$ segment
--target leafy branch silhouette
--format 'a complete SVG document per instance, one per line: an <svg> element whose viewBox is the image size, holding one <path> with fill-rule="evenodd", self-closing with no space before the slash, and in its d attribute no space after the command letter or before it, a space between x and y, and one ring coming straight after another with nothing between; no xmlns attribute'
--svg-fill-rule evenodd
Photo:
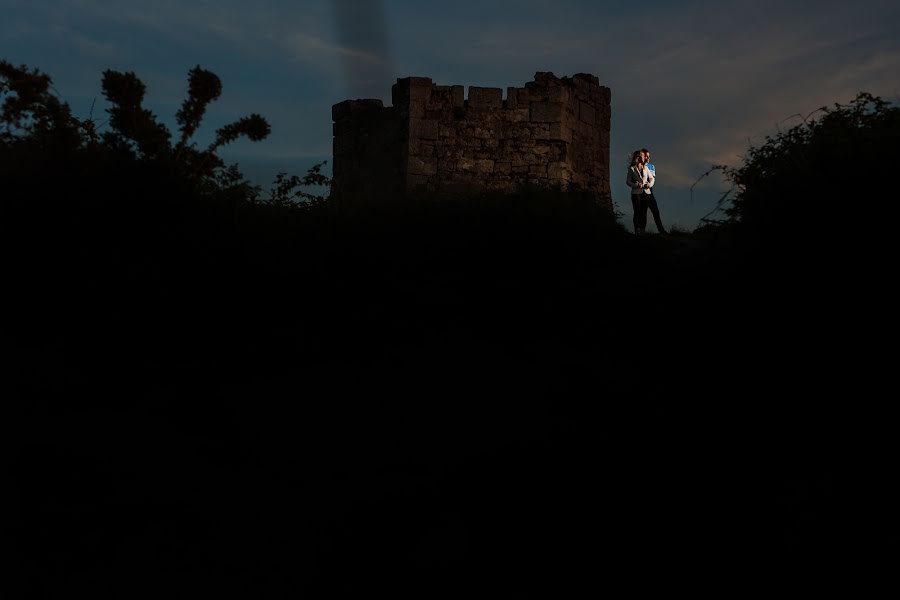
<svg viewBox="0 0 900 600"><path fill-rule="evenodd" d="M691 185L691 198L695 185L715 171L721 172L730 186L719 198L715 206L700 222L710 225L739 223L764 231L786 227L781 225L811 218L836 220L838 214L847 210L846 201L859 191L859 182L853 174L863 172L872 152L895 152L896 140L900 134L900 107L895 106L867 92L859 92L850 103L818 108L807 115L795 114L784 120L799 117L801 122L785 131L776 126L777 134L766 137L761 145L751 146L741 166L713 165ZM808 206L795 199L811 196L818 198L819 208L828 207L828 211L809 211ZM711 217L722 211L727 218L716 220ZM818 113L824 113L817 118L811 118Z"/></svg>
<svg viewBox="0 0 900 600"><path fill-rule="evenodd" d="M104 71L102 85L104 96L113 105L108 110L112 131L105 134L109 145L135 148L143 158L151 160L170 160L180 167L189 178L196 180L211 179L216 170L226 166L216 152L222 147L244 137L256 142L264 140L271 131L269 124L263 117L255 113L218 129L214 140L206 149L198 149L195 143L188 143L200 126L209 104L220 97L222 90L221 81L215 74L198 66L189 71L188 96L175 116L181 136L173 147L169 130L157 121L153 113L142 106L146 88L133 72L122 73L110 70Z"/></svg>
<svg viewBox="0 0 900 600"><path fill-rule="evenodd" d="M235 207L246 202L281 206L310 207L323 203L327 196L307 192L303 188L313 186L328 187L332 180L321 172L325 162L315 165L302 177L279 172L267 194L246 180L236 165L227 166L218 154L219 149L241 138L256 142L266 139L272 130L264 117L253 113L217 129L213 141L203 149L192 139L199 129L210 105L222 95L222 83L218 76L198 65L189 71L187 96L175 116L178 132L174 143L172 132L158 120L154 113L143 106L147 88L134 72L103 71L101 85L103 95L110 105L106 110L108 119L99 124L93 117L93 103L88 118L78 119L53 89L51 77L38 70L0 60L0 144L10 149L30 147L37 153L52 148L71 152L89 149L95 153L119 156L160 167L201 190L224 193L233 199Z"/></svg>

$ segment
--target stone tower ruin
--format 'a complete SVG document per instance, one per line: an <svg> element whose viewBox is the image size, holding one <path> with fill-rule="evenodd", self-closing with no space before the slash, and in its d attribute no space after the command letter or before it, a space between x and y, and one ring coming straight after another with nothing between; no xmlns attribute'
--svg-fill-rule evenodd
<svg viewBox="0 0 900 600"><path fill-rule="evenodd" d="M439 197L470 193L481 190L513 190L522 183L580 189L593 194L600 203L612 209L609 179L610 91L594 75L582 74L560 78L546 72L539 72L523 88L509 87L504 100L501 88L469 87L467 99L462 85L438 86L429 78L413 77L398 79L392 90L393 106L384 107L381 100L347 100L333 106L334 135L332 199L340 203L363 203L421 196Z"/></svg>

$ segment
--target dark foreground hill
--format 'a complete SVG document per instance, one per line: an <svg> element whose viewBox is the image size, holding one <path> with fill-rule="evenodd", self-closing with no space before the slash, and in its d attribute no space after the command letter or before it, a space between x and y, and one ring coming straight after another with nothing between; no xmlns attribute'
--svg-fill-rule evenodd
<svg viewBox="0 0 900 600"><path fill-rule="evenodd" d="M548 196L526 197L348 216L251 210L221 229L196 228L197 214L167 223L172 204L157 213L126 205L114 216L75 211L63 220L21 222L10 341L16 389L3 422L15 504L9 524L18 574L36 597L82 588L107 596L236 594L242 596L332 595L384 589L396 594L459 596L477 590L499 595L543 595L588 585L599 591L623 582L637 589L686 585L722 589L782 572L809 577L845 557L849 546L878 564L891 535L888 522L866 522L895 496L871 475L879 456L846 447L861 439L847 410L866 386L839 369L848 355L834 339L843 323L807 309L824 291L820 273L798 278L739 255L727 243L700 236L634 238L588 204ZM870 513L847 514L861 494Z"/></svg>
<svg viewBox="0 0 900 600"><path fill-rule="evenodd" d="M101 135L52 95L49 77L0 61L4 105L0 121L0 254L4 279L3 342L6 358L0 436L9 509L1 514L9 577L3 577L4 597L58 597L84 590L96 597L330 597L375 592L420 597L473 595L544 597L629 590L730 592L788 581L800 592L848 574L858 588L888 570L897 547L894 422L889 344L896 330L890 282L890 239L845 224L856 180L841 170L871 144L896 149L897 111L869 97L765 145L731 175L742 190L729 223L687 236L634 238L586 197L545 191L345 213L318 199L295 205L295 180L283 179L267 200L218 159L215 149L240 135L262 139L269 126L256 114L218 130L214 146L202 151L189 142L221 82L199 66L190 73L190 95L176 116L182 135L177 142L140 104L145 87L133 74L104 73L111 127Z"/></svg>

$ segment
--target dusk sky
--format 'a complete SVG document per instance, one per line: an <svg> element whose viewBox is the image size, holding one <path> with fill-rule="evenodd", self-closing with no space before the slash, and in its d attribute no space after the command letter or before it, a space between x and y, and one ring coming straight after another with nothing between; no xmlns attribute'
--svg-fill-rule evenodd
<svg viewBox="0 0 900 600"><path fill-rule="evenodd" d="M900 103L900 2L861 0L856 2L741 0L621 3L578 1L489 0L436 3L407 0L260 0L256 1L0 0L0 59L39 68L53 77L57 91L79 117L87 117L96 98L95 117L104 117L100 81L103 69L134 71L148 86L147 106L174 130L174 115L186 94L188 70L198 64L220 76L224 88L196 139L208 142L216 127L256 111L272 125L272 135L262 143L238 142L221 153L258 183L268 183L278 170L301 174L314 163L331 157L331 105L348 98L375 97L390 103L390 88L396 77L425 76L442 85L521 86L541 70L565 77L581 72L595 74L612 92L611 174L613 197L630 227L630 201L624 179L629 151L644 146L651 148L659 179L657 194L665 223L690 229L716 204L718 177L705 179L690 200L690 185L714 163L739 164L750 143L760 143L779 126L786 129L820 106L851 100L860 90Z"/></svg>

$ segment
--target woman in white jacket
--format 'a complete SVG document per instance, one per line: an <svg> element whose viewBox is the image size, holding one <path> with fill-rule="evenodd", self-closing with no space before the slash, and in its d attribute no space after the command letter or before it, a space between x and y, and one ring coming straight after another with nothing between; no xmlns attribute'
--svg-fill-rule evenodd
<svg viewBox="0 0 900 600"><path fill-rule="evenodd" d="M645 154L640 150L636 150L632 155L627 175L626 182L631 189L631 198L634 211L633 221L635 235L643 234L646 226L648 203L655 179L652 172L645 167L646 159Z"/></svg>

